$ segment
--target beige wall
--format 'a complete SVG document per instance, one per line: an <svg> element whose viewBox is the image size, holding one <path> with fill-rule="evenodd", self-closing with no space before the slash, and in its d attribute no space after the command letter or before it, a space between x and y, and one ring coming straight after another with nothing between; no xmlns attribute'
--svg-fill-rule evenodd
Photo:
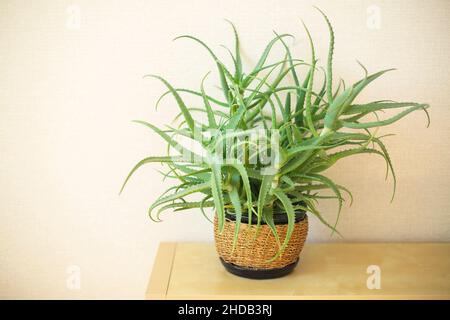
<svg viewBox="0 0 450 320"><path fill-rule="evenodd" d="M230 31L223 18L232 19L240 30L246 62L253 64L274 30L296 34L295 52L308 59L300 17L310 26L321 58L325 58L328 38L325 25L310 1L212 0L173 1L163 0L137 1L8 1L2 0L0 7L0 298L142 298L159 241L212 241L212 228L198 212L167 214L163 223L154 225L147 217L146 208L163 187L155 167L146 167L134 178L123 196L116 195L122 180L132 165L143 156L163 150L163 144L148 131L131 123L132 118L146 119L160 124L169 120L177 110L167 99L158 113L153 110L154 101L164 88L158 83L141 77L147 73L163 74L179 87L197 87L202 76L214 66L202 49L192 43L170 41L174 36L185 33L196 34L220 51L219 43L233 44ZM328 13L336 32L335 73L352 82L363 75L355 61L360 59L372 72L387 67L398 67L397 71L376 82L362 97L365 101L382 98L423 101L431 104L432 126L426 130L424 113L413 114L390 129L396 136L387 139L399 179L397 197L393 203L389 203L392 181L384 182L384 162L376 157L362 156L342 162L330 171L331 176L354 191L355 204L345 208L340 227L346 241L450 241L450 235L450 151L450 90L448 22L450 18L450 1L374 1L313 1ZM81 290L70 290L66 285L68 266L77 265L81 271ZM329 237L329 232L313 219L309 241L339 241ZM325 214L332 218L335 208L333 202L321 205ZM379 30L370 21L378 7L380 15ZM80 9L80 28L72 17Z"/></svg>

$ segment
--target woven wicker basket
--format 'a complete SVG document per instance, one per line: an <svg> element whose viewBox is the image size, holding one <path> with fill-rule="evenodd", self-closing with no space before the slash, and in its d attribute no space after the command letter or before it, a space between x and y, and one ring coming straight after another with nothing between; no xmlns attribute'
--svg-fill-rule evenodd
<svg viewBox="0 0 450 320"><path fill-rule="evenodd" d="M255 238L256 227L253 223L250 227L247 223L241 223L236 246L233 252L233 241L235 226L235 222L229 219L225 220L223 233L219 233L218 228L217 216L214 222L214 232L216 249L223 262L247 269L264 270L281 269L292 264L292 270L299 259L299 255L304 245L308 231L308 220L305 214L300 221L296 222L292 235L284 251L277 259L270 261L276 254L279 248L272 232L268 226L264 224L261 225L257 236ZM276 224L276 228L281 242L284 241L288 226L285 222L284 224Z"/></svg>

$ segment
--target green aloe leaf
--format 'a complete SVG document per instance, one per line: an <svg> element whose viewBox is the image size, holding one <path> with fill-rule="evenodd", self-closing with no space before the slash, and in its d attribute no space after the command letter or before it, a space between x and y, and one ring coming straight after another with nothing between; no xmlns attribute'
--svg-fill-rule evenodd
<svg viewBox="0 0 450 320"><path fill-rule="evenodd" d="M131 177L139 168L145 164L150 163L159 163L170 162L168 163L177 162L185 162L184 158L179 157L163 156L156 157L158 156L150 156L152 157L147 157L138 162L131 170L123 183L119 193L120 194L122 193L127 183Z"/></svg>
<svg viewBox="0 0 450 320"><path fill-rule="evenodd" d="M222 232L224 228L225 215L224 208L224 201L222 191L222 183L221 164L213 163L211 166L211 177L210 186L213 197L216 212L218 220L218 226L219 232Z"/></svg>
<svg viewBox="0 0 450 320"><path fill-rule="evenodd" d="M303 24L307 34L309 41L311 49L311 56L312 62L310 70L310 75L308 83L307 90L305 98L305 108L304 112L305 116L306 124L313 135L317 137L317 132L312 119L312 104L311 99L312 95L311 95L314 79L315 68L316 66L315 49L311 35L308 29L305 24Z"/></svg>
<svg viewBox="0 0 450 320"><path fill-rule="evenodd" d="M204 42L197 38L189 35L183 35L175 38L174 40L185 38L193 40L197 42L205 48L213 58L217 65L220 78L221 85L223 93L229 104L230 102L229 88L224 71L227 71L220 62L220 61L214 53Z"/></svg>
<svg viewBox="0 0 450 320"><path fill-rule="evenodd" d="M348 107L348 109L342 114L347 115L352 115L356 114L367 113L384 110L391 109L403 108L408 107L427 107L427 104L422 104L411 102L372 102L372 103L352 105Z"/></svg>
<svg viewBox="0 0 450 320"><path fill-rule="evenodd" d="M174 209L175 212L194 208L200 208L201 206L206 207L213 207L214 204L213 201L200 201L196 202L185 202L173 203L166 205L163 206L158 209L158 216L164 211L170 209Z"/></svg>
<svg viewBox="0 0 450 320"><path fill-rule="evenodd" d="M384 120L370 122L360 123L356 122L340 121L339 124L343 127L355 129L365 129L369 128L385 126L393 123L399 120L407 115L412 112L420 109L425 110L429 107L428 106L419 104L419 105L408 108L408 109L401 112L394 116ZM427 127L428 125L429 127L429 117L427 113L428 121Z"/></svg>
<svg viewBox="0 0 450 320"><path fill-rule="evenodd" d="M354 87L349 87L351 88L346 89L343 93L336 97L336 98L331 104L326 112L324 119L324 126L327 130L336 130L338 126L339 121L338 117L339 117L348 100L351 96Z"/></svg>
<svg viewBox="0 0 450 320"><path fill-rule="evenodd" d="M231 26L232 27L235 39L235 56L234 58L236 62L235 79L238 82L240 82L242 75L242 61L240 51L240 45L238 33L235 26L231 21L227 20L226 20Z"/></svg>
<svg viewBox="0 0 450 320"><path fill-rule="evenodd" d="M367 76L354 84L353 87L352 93L349 99L348 104L350 104L365 87L372 82L377 79L381 76L388 72L395 70L396 69L390 68L392 69L386 69Z"/></svg>
<svg viewBox="0 0 450 320"><path fill-rule="evenodd" d="M209 127L209 128L216 129L217 127L216 121L215 120L214 113L208 99L204 89L204 81L208 75L209 73L203 78L203 79L201 83L201 91L204 104L208 119Z"/></svg>
<svg viewBox="0 0 450 320"><path fill-rule="evenodd" d="M341 233L325 219L322 215L315 207L312 203L311 201L306 198L303 198L303 199L307 204L307 206L306 207L302 206L299 206L300 209L310 212L319 219L320 222L326 226L333 232L337 234L342 237L343 237Z"/></svg>
<svg viewBox="0 0 450 320"><path fill-rule="evenodd" d="M194 121L190 113L181 97L179 95L177 91L163 78L159 76L155 75L147 75L149 76L158 79L163 82L172 94L174 97L180 109L184 116L184 118L189 127L191 131L194 131Z"/></svg>
<svg viewBox="0 0 450 320"><path fill-rule="evenodd" d="M294 209L290 200L286 194L281 190L281 189L277 188L273 190L273 194L279 199L283 206L285 211L288 218L288 225L286 235L283 243L281 247L276 256L271 259L275 259L281 254L282 254L288 244L295 226L295 214Z"/></svg>
<svg viewBox="0 0 450 320"><path fill-rule="evenodd" d="M295 117L295 122L297 126L301 126L303 123L303 116L306 93L306 91L307 87L310 81L311 73L311 69L310 69L307 74L301 87L305 89L303 90L298 90L299 92L297 96L297 101L295 111L296 116Z"/></svg>
<svg viewBox="0 0 450 320"><path fill-rule="evenodd" d="M335 194L338 200L339 207L338 209L336 221L333 228L336 229L340 216L341 210L342 210L343 198L340 192L340 190L338 186L330 179L322 175L318 174L308 173L310 174L305 175L305 177L311 178L320 182L328 186ZM333 229L332 235L334 233Z"/></svg>
<svg viewBox="0 0 450 320"><path fill-rule="evenodd" d="M203 96L201 92L196 92L198 91L182 88L173 88L176 92L180 92L192 94L192 95L201 97ZM208 95L205 97L211 102L219 106L225 107L229 107L228 103L223 102ZM160 96L156 103L156 107L154 108L158 109L158 107L162 99L173 91L168 90Z"/></svg>
<svg viewBox="0 0 450 320"><path fill-rule="evenodd" d="M279 248L282 246L279 237L273 217L274 213L273 210L273 206L268 206L270 207L264 207L262 213L262 217L267 226L269 227L272 233L273 234Z"/></svg>
<svg viewBox="0 0 450 320"><path fill-rule="evenodd" d="M322 14L327 24L329 31L330 40L329 41L329 49L328 53L327 66L326 83L327 83L326 87L328 103L331 104L333 100L332 79L332 62L334 46L334 32L331 24L328 18L324 12L320 9L318 7L314 7Z"/></svg>
<svg viewBox="0 0 450 320"><path fill-rule="evenodd" d="M237 170L242 180L246 196L247 202L247 209L249 220L249 224L251 224L252 214L252 195L249 177L246 169L243 164L235 160L230 160L223 165L225 166L230 166Z"/></svg>
<svg viewBox="0 0 450 320"><path fill-rule="evenodd" d="M298 157L290 160L282 167L281 172L283 175L288 173L296 169L301 165L303 164L318 151L313 148L314 147L318 147L322 145L330 137L330 133L327 133L315 138L315 139L310 145L311 149L309 150L305 150L305 152Z"/></svg>
<svg viewBox="0 0 450 320"><path fill-rule="evenodd" d="M288 34L281 34L283 35L278 35L273 39L269 42L260 58L254 68L250 75L256 75L264 65L273 46L280 39L286 37L293 37L292 35ZM243 83L243 87L247 87L251 81L253 79L249 76L248 76L244 79Z"/></svg>
<svg viewBox="0 0 450 320"><path fill-rule="evenodd" d="M272 183L274 176L272 175L264 175L261 184L258 197L257 204L257 225L259 228L261 221L261 219L263 215L263 211L266 204L267 197L271 189Z"/></svg>
<svg viewBox="0 0 450 320"><path fill-rule="evenodd" d="M162 197L155 201L150 207L148 211L149 212L149 216L152 220L156 221L160 221L159 217L156 217L156 219L153 219L152 213L155 208L165 203L180 199L188 195L199 192L203 190L206 190L210 188L211 183L208 181L209 182L200 183L183 189L167 196Z"/></svg>
<svg viewBox="0 0 450 320"><path fill-rule="evenodd" d="M234 251L238 238L240 228L242 216L242 209L240 199L238 192L236 188L232 188L227 192L229 192L229 196L234 209L235 215L235 227L233 241L233 247L232 251Z"/></svg>
<svg viewBox="0 0 450 320"><path fill-rule="evenodd" d="M196 159L203 160L203 157L189 150L183 146L173 139L163 131L150 123L144 121L138 120L134 120L133 122L144 125L145 126L151 129L159 135L171 146L179 152L181 153L184 159L188 158L192 160L192 159Z"/></svg>

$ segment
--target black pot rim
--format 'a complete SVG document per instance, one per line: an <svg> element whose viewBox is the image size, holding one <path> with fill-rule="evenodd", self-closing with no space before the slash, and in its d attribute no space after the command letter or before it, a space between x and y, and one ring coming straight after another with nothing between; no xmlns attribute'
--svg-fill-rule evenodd
<svg viewBox="0 0 450 320"><path fill-rule="evenodd" d="M290 273L294 270L300 260L298 259L293 263L281 268L266 269L262 269L250 268L239 266L225 261L220 257L221 262L227 271L235 275L246 278L261 280L268 279L272 279L282 277Z"/></svg>
<svg viewBox="0 0 450 320"><path fill-rule="evenodd" d="M274 213L273 218L275 226L276 225L281 225L288 224L288 218L286 213ZM306 212L303 210L297 210L295 213L295 223L302 221L306 218ZM225 212L225 218L229 220L234 221L236 220L236 215L229 212L231 211L227 210ZM243 214L241 218L241 223L248 223L249 221L248 215ZM252 216L252 224L256 224L257 222L257 217L254 213ZM262 218L261 223L262 224L266 224L266 223Z"/></svg>

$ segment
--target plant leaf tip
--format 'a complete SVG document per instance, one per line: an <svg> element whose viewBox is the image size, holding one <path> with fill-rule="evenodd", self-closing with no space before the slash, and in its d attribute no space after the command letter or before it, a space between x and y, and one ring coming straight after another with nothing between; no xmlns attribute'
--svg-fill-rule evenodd
<svg viewBox="0 0 450 320"><path fill-rule="evenodd" d="M176 37L171 40L174 41L175 41L181 38L187 37L187 35L178 35L180 36L176 36Z"/></svg>

